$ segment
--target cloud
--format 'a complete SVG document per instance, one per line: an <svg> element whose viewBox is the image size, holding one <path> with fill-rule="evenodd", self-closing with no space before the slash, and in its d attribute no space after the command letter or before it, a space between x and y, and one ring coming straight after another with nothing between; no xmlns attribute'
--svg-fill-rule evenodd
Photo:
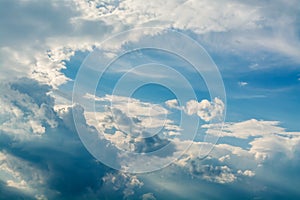
<svg viewBox="0 0 300 200"><path fill-rule="evenodd" d="M244 121L240 122L228 122L223 125L222 137L223 136L234 137L244 139L246 139L252 136L261 136L273 134L282 133L280 132L286 133L284 128L279 126L279 122L277 121L266 121L254 119ZM201 127L206 128L208 128L207 134L220 134L214 129L219 127L219 125L217 124L206 124Z"/></svg>
<svg viewBox="0 0 300 200"><path fill-rule="evenodd" d="M117 197L133 195L133 191L142 185L137 176L109 174L111 170L95 161L82 145L76 134L72 116L73 112L81 115L81 124L87 133L96 134L99 124L89 116L90 112L77 105L61 105L55 108L55 102L49 93L70 80L60 71L66 67L64 62L72 57L76 51L92 51L94 47L99 47L102 40L115 33L136 27L149 26L157 26L189 32L209 49L217 53L248 54L251 60L267 50L276 59L287 58L299 64L299 44L297 15L299 11L298 1L274 1L271 6L268 2L255 3L248 1L241 2L233 1L225 2L221 0L213 3L206 1L153 1L148 3L127 0L119 2L115 1L87 2L83 1L47 2L21 1L1 1L0 10L1 37L0 46L1 61L0 134L1 139L0 168L0 188L3 198L11 199L22 198L72 198L87 199L103 197L111 192L108 187L102 188L101 181L102 177L119 177L120 181ZM290 169L299 169L296 158L299 153L299 133L287 131L274 121L247 120L249 121L226 123L224 129L223 136L247 141L248 147L243 147L220 143L215 146L211 161L202 166L196 158L200 146L212 146L196 141L191 149L176 163L180 170L179 175L185 168L189 174L200 174L201 180L218 184L233 183L250 178L258 183L266 183L264 190L281 191L299 195L298 189L293 188L298 181L297 173L290 174L281 166L286 166ZM102 120L100 124L110 140L116 143L126 142L131 138L125 137L123 132L114 130L114 128L126 129L127 121L134 133L139 133L142 126L154 129L164 124L167 138L178 143L174 151L182 149L187 141L174 140L171 136L177 136L183 131L172 121L165 121L161 116L168 114L168 110L160 106L131 99L128 107L124 107L126 99L119 97L115 101L113 113L119 117L116 122L110 121L111 114L107 111L97 117ZM205 100L199 102L191 100L183 110L190 115L196 114L206 122L222 114L225 105L215 98L212 102ZM158 144L164 144L165 140L154 137L151 141L145 140L136 141L138 147L132 148L140 152L149 151ZM109 55L113 55L125 44L116 42L104 48ZM280 175L287 177L291 180L280 182L280 188L267 184L269 179L285 180ZM129 35L130 42L138 42L141 37L157 33L145 31L142 35ZM213 129L218 126L213 124L201 127L208 128L207 134L217 134ZM173 100L166 103L170 108L179 109L177 103ZM109 97L105 97L99 100L108 101ZM278 172L270 175L267 171ZM109 131L116 133L111 135Z"/></svg>
<svg viewBox="0 0 300 200"><path fill-rule="evenodd" d="M168 100L165 102L166 106L170 107L168 108L173 108L181 110L180 109L182 108L179 107L177 99L170 99L172 100Z"/></svg>
<svg viewBox="0 0 300 200"><path fill-rule="evenodd" d="M48 193L52 191L47 188L45 181L47 177L43 170L38 169L33 166L28 162L13 155L4 151L0 152L0 175L1 181L5 181L7 186L18 190L24 191L26 193L34 196L37 195L41 196L45 194L42 193Z"/></svg>
<svg viewBox="0 0 300 200"><path fill-rule="evenodd" d="M22 79L5 86L6 96L1 97L2 101L6 102L7 108L6 114L12 117L6 119L25 120L19 116L26 115L29 119L37 117L38 110L47 102L48 108L39 119L45 119L39 124L45 128L42 135L34 133L34 127L29 127L26 133L20 132L19 134L26 134L27 140L17 137L13 132L2 130L1 134L2 150L0 155L1 161L1 179L5 184L4 188L13 188L35 197L71 197L75 195L84 198L101 197L105 194L108 194L109 188L117 187L115 196L120 197L124 196L128 197L142 194L136 193L137 188L143 190L144 186L139 176L134 177L128 174L118 175L96 162L85 150L75 132L72 111L81 115L80 126L86 128L86 132L93 134L98 130L90 125L89 112L84 111L79 105L62 105L55 107L52 99L48 94L49 88L32 80ZM180 176L189 177L214 184L233 184L248 180L265 180L262 173L268 170L268 165L278 159L288 164L299 154L299 133L286 131L277 121L260 121L254 119L241 122L231 122L225 123L222 138L228 137L247 140L248 145L242 146L236 146L231 143L220 143L215 145L213 150L207 159L201 160L197 157L200 148L210 148L213 144L194 141L190 149L183 154L172 166L166 169L163 173L170 173L174 170L185 175ZM122 132L112 128L114 124L111 117L112 113L107 110L99 114L100 126L106 131L106 137L117 145L129 144L133 138L134 143L133 151L146 152L160 148L159 144L164 144L165 140L154 137L142 140L130 137ZM117 108L123 108L122 115L134 117L133 113L138 114L138 110L144 110L153 106L153 104L123 97L117 97L116 104ZM175 144L171 153L176 154L182 151L190 141L173 138L167 138ZM144 112L147 117L155 117L160 116L159 111L163 113L170 111L160 108L151 114ZM204 125L203 128L208 128L207 134L215 134L214 129L218 124ZM96 100L100 102L109 102L112 97L106 96ZM130 112L123 107L125 101L131 103ZM180 128L170 122L169 127L181 132ZM74 176L85 181L82 185L74 181ZM107 184L103 186L100 181L103 177ZM11 101L12 96L18 97L15 101ZM52 121L57 123L54 127L50 125ZM30 109L24 109L28 107L35 108L34 112ZM85 176L88 167L89 177ZM21 171L17 166L24 166ZM163 158L156 159L158 163ZM92 188L96 184L98 188ZM83 188L78 191L77 187ZM39 160L38 164L35 159Z"/></svg>
<svg viewBox="0 0 300 200"><path fill-rule="evenodd" d="M251 177L255 176L255 172L251 171L252 170L248 170L242 171L243 170L238 170L238 174L241 174L245 176Z"/></svg>
<svg viewBox="0 0 300 200"><path fill-rule="evenodd" d="M284 128L280 127L278 122L270 121L258 121L254 119L242 122L230 123L225 123L224 127L223 134L219 143L215 145L213 151L208 155L211 157L213 165L220 165L229 164L236 169L231 169L231 172L234 172L235 176L242 175L250 177L255 176L257 168L265 163L273 162L279 159L283 162L292 162L299 153L300 133L296 132L287 132ZM202 163L201 166L207 161L197 160L197 153L199 148L206 148L205 146L214 144L208 144L201 142L194 142L190 149L186 153L178 163L179 166L192 166L196 163ZM246 139L248 144L240 147L222 142L222 137L229 137L242 139ZM211 134L214 130L208 129L206 134ZM177 147L179 150L182 142L177 142ZM204 125L208 127L213 125Z"/></svg>
<svg viewBox="0 0 300 200"><path fill-rule="evenodd" d="M147 4L130 0L127 0L119 2L114 1L103 3L104 2L85 3L77 0L80 11L81 9L81 18L89 20L104 20L108 25L112 22L126 24L131 27L138 26L157 26L166 28L170 27L181 30L190 30L201 36L200 40L210 48L217 52L230 52L234 54L246 53L259 54L268 51L293 60L299 62L297 56L299 53L299 39L297 35L297 21L295 17L300 9L296 7L297 1L291 1L289 4L279 0L272 3L272 10L282 10L281 15L275 11L270 11L270 5L266 2L254 3L233 1L225 2L221 0L212 3L205 0L201 1L190 1L186 2L180 1L168 1L163 4L157 0ZM289 30L289 36L285 35L285 30Z"/></svg>
<svg viewBox="0 0 300 200"><path fill-rule="evenodd" d="M171 130L173 135L182 130L173 121L167 118L167 116L170 112L167 109L160 105L147 102L143 102L137 99L123 96L106 95L103 97L94 97L97 102L98 107L105 107L104 111L103 109L95 112L97 121L94 121L95 117L93 112L86 112L86 117L89 124L93 125L101 131L107 132L104 129L110 129L114 127L115 129L131 135L134 137L148 137L158 133L164 130L167 135ZM88 99L94 98L87 95L85 97Z"/></svg>
<svg viewBox="0 0 300 200"><path fill-rule="evenodd" d="M207 158L201 160L198 156L200 148L210 148L212 144L201 142L194 142L188 150L172 165L167 168L160 171L154 176L144 176L142 179L146 182L150 179L152 188L158 187L163 188L168 188L163 191L169 195L176 194L181 189L187 192L181 192L179 195L183 198L196 199L200 194L207 195L209 199L215 197L212 195L218 187L218 194L225 199L233 199L233 194L237 195L237 191L242 191L239 195L244 196L251 196L254 191L257 197L263 197L272 193L272 198L287 196L290 198L295 198L300 194L294 185L299 177L297 173L293 172L288 172L287 168L293 170L299 167L299 133L287 131L277 123L272 121L268 121L248 120L250 121L230 123L225 124L225 133L230 134L229 130L233 130L235 136L240 136L244 128L245 132L255 132L255 136L246 139L240 138L247 144L237 143L230 143L229 145L227 140L223 140L227 135L221 136L219 143L215 145ZM174 186L166 187L176 180L171 174L178 174L182 183L180 189ZM176 148L178 152L183 148L188 141L175 140ZM253 188L252 185L258 185L258 188ZM237 125L240 129L232 129ZM284 181L291 179L293 183ZM260 125L265 128L257 129ZM202 184L206 188L200 189ZM282 195L289 191L289 195ZM155 194L161 195L157 190ZM159 184L163 182L164 187ZM193 185L197 186L193 190ZM219 185L225 185L220 188ZM208 191L209 195L204 191ZM222 190L225 186L227 188Z"/></svg>
<svg viewBox="0 0 300 200"><path fill-rule="evenodd" d="M138 179L136 175L127 174L125 173L120 172L114 174L110 173L106 174L102 179L104 182L104 187L111 187L115 191L121 190L122 191L124 195L124 199L126 199L131 196L134 195L134 191L136 188L140 188L143 186L143 182L142 182Z"/></svg>
<svg viewBox="0 0 300 200"><path fill-rule="evenodd" d="M206 1L168 1L162 4L159 0L146 4L130 0L118 1L97 1L89 2L78 0L66 1L58 5L54 2L40 3L29 1L18 2L12 1L2 1L0 8L6 8L1 11L2 39L0 52L2 57L1 62L1 79L6 81L6 77L19 77L26 76L48 84L56 88L70 80L60 71L65 68L64 60L68 60L77 51L92 51L93 47L99 47L101 41L115 33L137 27L149 26L162 27L162 30L172 27L179 30L190 31L200 35L200 41L209 49L219 52L228 52L235 53L250 52L257 55L264 51L269 51L299 62L299 39L297 35L297 21L294 16L299 11L296 0L286 3L279 1L272 3L272 10L279 9L283 11L279 13L270 11L268 3L262 2L255 4L247 2L241 2L233 1L225 2L221 0L213 3ZM106 49L119 49L123 45L117 42ZM136 43L141 36L133 35L128 39ZM145 35L154 34L150 32L144 32ZM12 13L20 13L20 15L12 15ZM289 30L287 36L285 30Z"/></svg>
<svg viewBox="0 0 300 200"><path fill-rule="evenodd" d="M123 96L106 95L103 97L96 97L92 95L86 94L84 98L91 99L95 99L98 107L105 107L105 109L101 111L99 110L95 112L85 112L85 116L88 124L95 126L99 132L104 134L105 138L118 147L118 148L141 153L153 152L170 143L167 139L176 136L182 131L180 127L166 116L169 112L167 109L160 105L141 101L137 99Z"/></svg>
<svg viewBox="0 0 300 200"><path fill-rule="evenodd" d="M200 102L198 102L194 100L192 100L186 103L185 110L185 112L189 115L197 114L201 119L207 122L213 120L213 119L222 117L224 110L224 104L221 99L215 98L212 103L207 100L203 100Z"/></svg>
<svg viewBox="0 0 300 200"><path fill-rule="evenodd" d="M199 165L195 162L191 162L190 168L190 172L195 176L199 176L204 180L211 182L219 183L222 184L234 182L237 178L231 171L231 169L227 166L218 166L208 165L204 165L200 163Z"/></svg>
<svg viewBox="0 0 300 200"><path fill-rule="evenodd" d="M0 99L1 105L4 107L1 111L1 121L0 130L11 134L15 134L15 137L23 138L30 137L29 134L32 132L36 136L45 133L46 126L53 128L57 126L57 122L55 119L55 115L52 107L54 103L53 98L46 94L51 88L47 85L41 85L37 82L33 80L22 78L11 84L1 84L1 90L4 91L4 95Z"/></svg>
<svg viewBox="0 0 300 200"><path fill-rule="evenodd" d="M239 84L238 85L241 87L248 85L248 82L245 82L241 81L237 83Z"/></svg>
<svg viewBox="0 0 300 200"><path fill-rule="evenodd" d="M156 199L153 193L147 193L142 195L142 200L156 200Z"/></svg>
<svg viewBox="0 0 300 200"><path fill-rule="evenodd" d="M77 3L82 13L80 17L91 20L97 20L112 16L115 21L121 21L125 24L132 24L134 23L139 25L143 24L171 26L178 29L190 29L198 33L204 33L213 31L220 32L239 27L246 28L251 28L256 26L255 22L259 20L259 12L257 7L234 1L231 1L230 4L225 4L222 0L211 4L207 1L191 1L187 2L179 1L168 1L164 4L158 1L154 1L146 5L140 2L136 2L131 0L127 0L119 3L113 1L104 3L102 2L86 3L79 1ZM201 9L200 14L195 8ZM206 18L209 14L210 18Z"/></svg>
<svg viewBox="0 0 300 200"><path fill-rule="evenodd" d="M50 87L39 83L31 79L20 79L2 86L5 95L1 96L0 100L5 109L1 114L0 147L0 189L2 197L13 198L40 199L73 198L86 199L103 197L101 179L107 172L114 173L114 171L98 162L88 153L76 133L73 116L73 112L81 116L80 125L87 132L91 134L97 133L96 129L86 124L82 107L74 105L61 105L55 108L53 98L48 94ZM119 194L123 195L123 191L121 188ZM29 123L34 121L38 124ZM42 128L41 132L36 131Z"/></svg>
<svg viewBox="0 0 300 200"><path fill-rule="evenodd" d="M179 107L177 99L174 99L166 101L165 103L167 107L176 109L181 110L183 110L186 114L190 115L194 115L195 114L200 117L200 118L206 122L208 122L214 119L220 119L223 115L223 114L225 107L223 101L218 98L216 98L211 102L207 101L209 100L204 99L199 102L195 100L191 100L187 102L185 106Z"/></svg>

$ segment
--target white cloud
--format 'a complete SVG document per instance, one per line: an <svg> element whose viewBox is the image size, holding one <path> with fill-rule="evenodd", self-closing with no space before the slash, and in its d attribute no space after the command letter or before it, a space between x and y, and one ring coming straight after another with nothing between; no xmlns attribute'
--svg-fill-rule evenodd
<svg viewBox="0 0 300 200"><path fill-rule="evenodd" d="M255 22L259 20L259 12L258 7L249 5L234 1L231 1L229 4L222 1L218 1L213 3L205 0L201 1L191 1L185 2L180 0L176 1L169 1L163 2L157 1L153 1L146 4L140 2L129 0L118 2L114 1L87 3L80 1L76 1L82 13L82 18L93 20L98 20L107 17L108 23L111 19L106 16L109 16L116 21L120 21L126 24L135 24L139 25L144 24L172 26L179 29L190 29L198 33L204 33L212 31L223 31L236 28L251 28L256 26Z"/></svg>
<svg viewBox="0 0 300 200"><path fill-rule="evenodd" d="M223 156L218 159L220 162L224 162L226 160L230 160L230 155L228 154L224 156Z"/></svg>
<svg viewBox="0 0 300 200"><path fill-rule="evenodd" d="M210 102L207 100L203 100L200 102L194 101L196 100L191 100L188 102L186 104L184 111L189 115L197 114L201 119L207 122L217 118L221 118L223 114L224 110L224 103L219 98L215 98L212 102Z"/></svg>
<svg viewBox="0 0 300 200"><path fill-rule="evenodd" d="M166 106L170 107L168 108L173 108L181 110L180 109L182 108L179 107L178 100L176 99L170 99L172 100L168 100L165 102Z"/></svg>
<svg viewBox="0 0 300 200"><path fill-rule="evenodd" d="M251 119L246 121L233 123L225 123L223 127L223 131L220 137L229 137L243 139L251 139L249 142L250 148L247 152L254 156L256 160L261 161L270 159L274 159L278 156L285 155L285 158L292 159L294 156L300 141L300 132L290 132L281 127L278 121L259 121L255 119ZM210 128L207 130L207 134L219 134L219 132L214 130L214 123L209 125L203 125L203 128ZM225 148L229 149L232 147L228 146ZM224 145L225 144L220 144L216 146Z"/></svg>
<svg viewBox="0 0 300 200"><path fill-rule="evenodd" d="M224 134L220 136L223 137L230 136L236 139L246 139L248 140L247 144L240 146L236 146L232 144L228 144L221 139L218 144L213 144L201 142L193 142L192 146L174 163L181 168L178 170L187 169L192 175L211 182L222 183L228 183L242 180L256 176L263 181L268 179L264 175L264 170L268 171L269 163L277 163L279 159L281 164L294 163L299 153L300 139L300 132L290 132L281 127L277 121L260 121L252 119L247 121L232 123L225 123L224 130ZM174 139L177 151L181 151L190 142ZM200 159L199 149L213 148L211 147L214 146L213 150L209 153L208 157L204 159ZM214 131L210 129L206 131L209 134ZM210 126L214 125L207 125L206 127Z"/></svg>
<svg viewBox="0 0 300 200"><path fill-rule="evenodd" d="M248 82L247 82L242 81L238 82L238 85L242 87L248 85Z"/></svg>
<svg viewBox="0 0 300 200"><path fill-rule="evenodd" d="M139 188L143 186L145 184L139 180L136 175L129 174L120 172L114 174L112 173L107 173L102 179L105 185L104 187L109 187L116 191L121 190L122 190L123 194L124 194L124 198L128 198L128 197L133 195L136 188Z"/></svg>
<svg viewBox="0 0 300 200"><path fill-rule="evenodd" d="M166 101L165 103L167 107L176 109L181 110L183 110L186 114L190 115L194 115L195 114L205 121L208 122L214 119L218 119L222 118L225 107L223 101L218 98L213 98L215 99L211 102L207 101L209 100L204 99L199 102L195 100L191 100L187 102L185 106L179 107L177 99L174 99Z"/></svg>
<svg viewBox="0 0 300 200"><path fill-rule="evenodd" d="M254 153L257 159L276 159L281 156L284 155L286 160L287 159L292 159L296 156L295 153L297 149L300 144L300 133L286 132L282 132L275 135L265 135L260 138L257 138L250 142L251 145L250 152Z"/></svg>
<svg viewBox="0 0 300 200"><path fill-rule="evenodd" d="M292 6L298 2L284 3L278 0L272 4L272 8L285 8L280 15L270 11L268 3L251 4L247 2L230 1L226 2L219 0L213 3L206 0L199 1L195 0L186 2L181 0L164 2L154 1L146 3L132 0L116 1L87 1L76 0L68 1L58 4L54 2L39 3L28 1L20 3L10 2L2 2L1 7L6 7L9 12L4 12L2 17L3 33L0 52L2 56L1 63L1 80L7 80L6 78L27 76L56 87L69 80L59 71L66 66L62 61L67 60L77 51L91 51L93 46L98 46L103 39L115 33L136 27L151 26L166 28L172 27L176 29L189 30L201 35L202 41L211 47L215 47L221 52L227 49L234 49L238 50L259 52L260 49L277 53L298 60L300 42L296 34L297 30L294 13L298 13L299 8ZM137 41L142 36L132 35L128 40ZM11 13L20 13L20 17L15 15L11 17ZM120 44L110 44L115 45L120 49ZM215 35L221 31L222 36ZM41 16L39 9L44 11ZM15 19L19 23L12 23ZM226 42L219 43L219 39ZM289 30L287 36L285 30Z"/></svg>
<svg viewBox="0 0 300 200"><path fill-rule="evenodd" d="M261 136L285 132L284 128L280 127L278 121L265 121L261 120L251 119L252 120L248 120L240 122L228 122L223 125L222 137L223 136L234 137L244 139L250 138L248 137L252 136ZM219 132L215 130L215 127L218 131L219 125L217 124L206 124L201 127L204 128L208 128L207 134L215 134L219 135Z"/></svg>
<svg viewBox="0 0 300 200"><path fill-rule="evenodd" d="M243 170L238 170L238 174L240 174L246 176L251 177L255 176L255 172L251 171L252 170L248 170L242 171Z"/></svg>
<svg viewBox="0 0 300 200"><path fill-rule="evenodd" d="M77 1L82 14L81 18L92 20L103 20L108 24L115 23L116 27L120 28L119 23L126 24L131 27L138 26L157 26L166 28L171 27L182 30L191 30L196 33L201 35L202 41L215 49L215 51L223 53L226 50L231 53L250 52L255 54L264 50L288 57L298 62L299 48L300 43L297 34L297 22L293 15L299 12L299 8L295 7L296 1L292 1L288 3L281 1L272 2L272 10L283 10L282 14L270 11L270 5L266 2L255 3L231 1L224 1L220 0L213 3L205 0L199 1L167 1L165 2L155 1L145 4L144 3L130 0L125 0L118 3L114 1L91 3L85 3ZM289 30L289 35L287 36L285 30Z"/></svg>
<svg viewBox="0 0 300 200"><path fill-rule="evenodd" d="M100 107L105 107L105 109L101 111L93 112L84 112L88 123L96 127L100 131L105 132L105 129L110 129L114 127L118 130L136 137L139 136L146 137L152 136L158 133L162 130L165 130L166 134L169 132L173 135L181 130L173 121L167 118L168 110L162 106L158 104L154 104L146 102L143 102L137 99L128 97L120 96L107 95L103 97L96 97L89 95L84 96L89 99L93 98L99 103L95 103Z"/></svg>
<svg viewBox="0 0 300 200"><path fill-rule="evenodd" d="M179 169L187 169L191 175L210 182L220 183L222 184L234 182L240 178L246 175L239 172L239 171L256 170L258 163L255 159L255 155L247 150L242 148L224 144L220 144L214 145L213 150L209 154L207 158L203 159L199 159L199 149L204 148L210 148L213 144L201 142L194 142L191 146L182 156L175 164L181 168ZM176 147L180 152L185 146L188 141L176 141Z"/></svg>
<svg viewBox="0 0 300 200"><path fill-rule="evenodd" d="M198 176L204 180L211 182L219 183L222 184L234 182L237 178L236 176L229 167L225 165L217 166L212 165L204 164L201 162L192 161L188 166L190 171L193 176Z"/></svg>

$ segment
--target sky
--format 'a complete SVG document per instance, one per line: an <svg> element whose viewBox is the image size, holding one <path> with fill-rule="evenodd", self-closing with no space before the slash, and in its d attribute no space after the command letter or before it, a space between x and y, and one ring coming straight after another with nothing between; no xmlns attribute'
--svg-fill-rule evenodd
<svg viewBox="0 0 300 200"><path fill-rule="evenodd" d="M144 200L169 199L300 199L300 127L299 123L300 101L300 20L300 3L296 0L244 0L170 0L166 1L110 0L97 1L71 0L61 1L1 0L0 8L0 199L109 199L140 199Z"/></svg>

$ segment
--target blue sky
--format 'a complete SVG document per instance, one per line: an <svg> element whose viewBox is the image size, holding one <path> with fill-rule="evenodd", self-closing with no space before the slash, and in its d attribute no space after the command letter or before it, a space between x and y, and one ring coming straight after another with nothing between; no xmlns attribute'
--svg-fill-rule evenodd
<svg viewBox="0 0 300 200"><path fill-rule="evenodd" d="M298 0L252 1L222 0L156 1L147 2L134 0L92 1L77 0L67 1L4 1L0 3L0 199L211 199L299 199L300 135L299 117L300 107L300 6Z"/></svg>

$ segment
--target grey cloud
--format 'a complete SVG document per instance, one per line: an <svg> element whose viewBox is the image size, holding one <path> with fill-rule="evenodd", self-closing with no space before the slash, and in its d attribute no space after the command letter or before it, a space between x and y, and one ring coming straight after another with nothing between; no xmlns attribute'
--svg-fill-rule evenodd
<svg viewBox="0 0 300 200"><path fill-rule="evenodd" d="M1 2L0 10L1 15L0 22L1 26L6 28L1 30L1 46L18 46L24 48L26 44L42 43L45 42L46 38L54 35L58 36L64 34L71 34L72 30L72 26L69 18L73 16L77 13L71 8L73 7L71 1L66 1L57 5L53 2L29 1L11 1L5 0Z"/></svg>
<svg viewBox="0 0 300 200"><path fill-rule="evenodd" d="M31 99L30 103L42 107L45 103L51 113L51 118L57 122L56 127L46 126L44 134L37 137L28 130L26 141L21 137L16 137L10 132L5 130L1 130L0 135L1 156L0 166L1 194L1 198L24 198L29 199L47 197L51 199L64 199L68 198L77 199L85 199L105 197L109 192L104 194L102 186L103 182L100 180L108 173L115 174L115 171L98 162L90 155L82 144L74 128L72 109L66 109L64 113L56 113L53 109L53 99L47 94L49 87L38 83L36 81L27 79L20 79L10 84L11 88L6 88L6 92L10 90L18 91L18 95L24 94ZM23 100L21 97L13 99L16 105ZM120 188L119 196L124 196L123 191L127 188ZM6 171L15 176L14 179L9 176L5 176ZM74 109L78 109L78 113L83 115L83 111L78 108ZM21 107L19 110L25 112L26 107ZM84 115L81 122L85 123ZM88 131L92 130L86 125ZM26 188L31 191L28 193ZM28 108L33 107L30 104Z"/></svg>

